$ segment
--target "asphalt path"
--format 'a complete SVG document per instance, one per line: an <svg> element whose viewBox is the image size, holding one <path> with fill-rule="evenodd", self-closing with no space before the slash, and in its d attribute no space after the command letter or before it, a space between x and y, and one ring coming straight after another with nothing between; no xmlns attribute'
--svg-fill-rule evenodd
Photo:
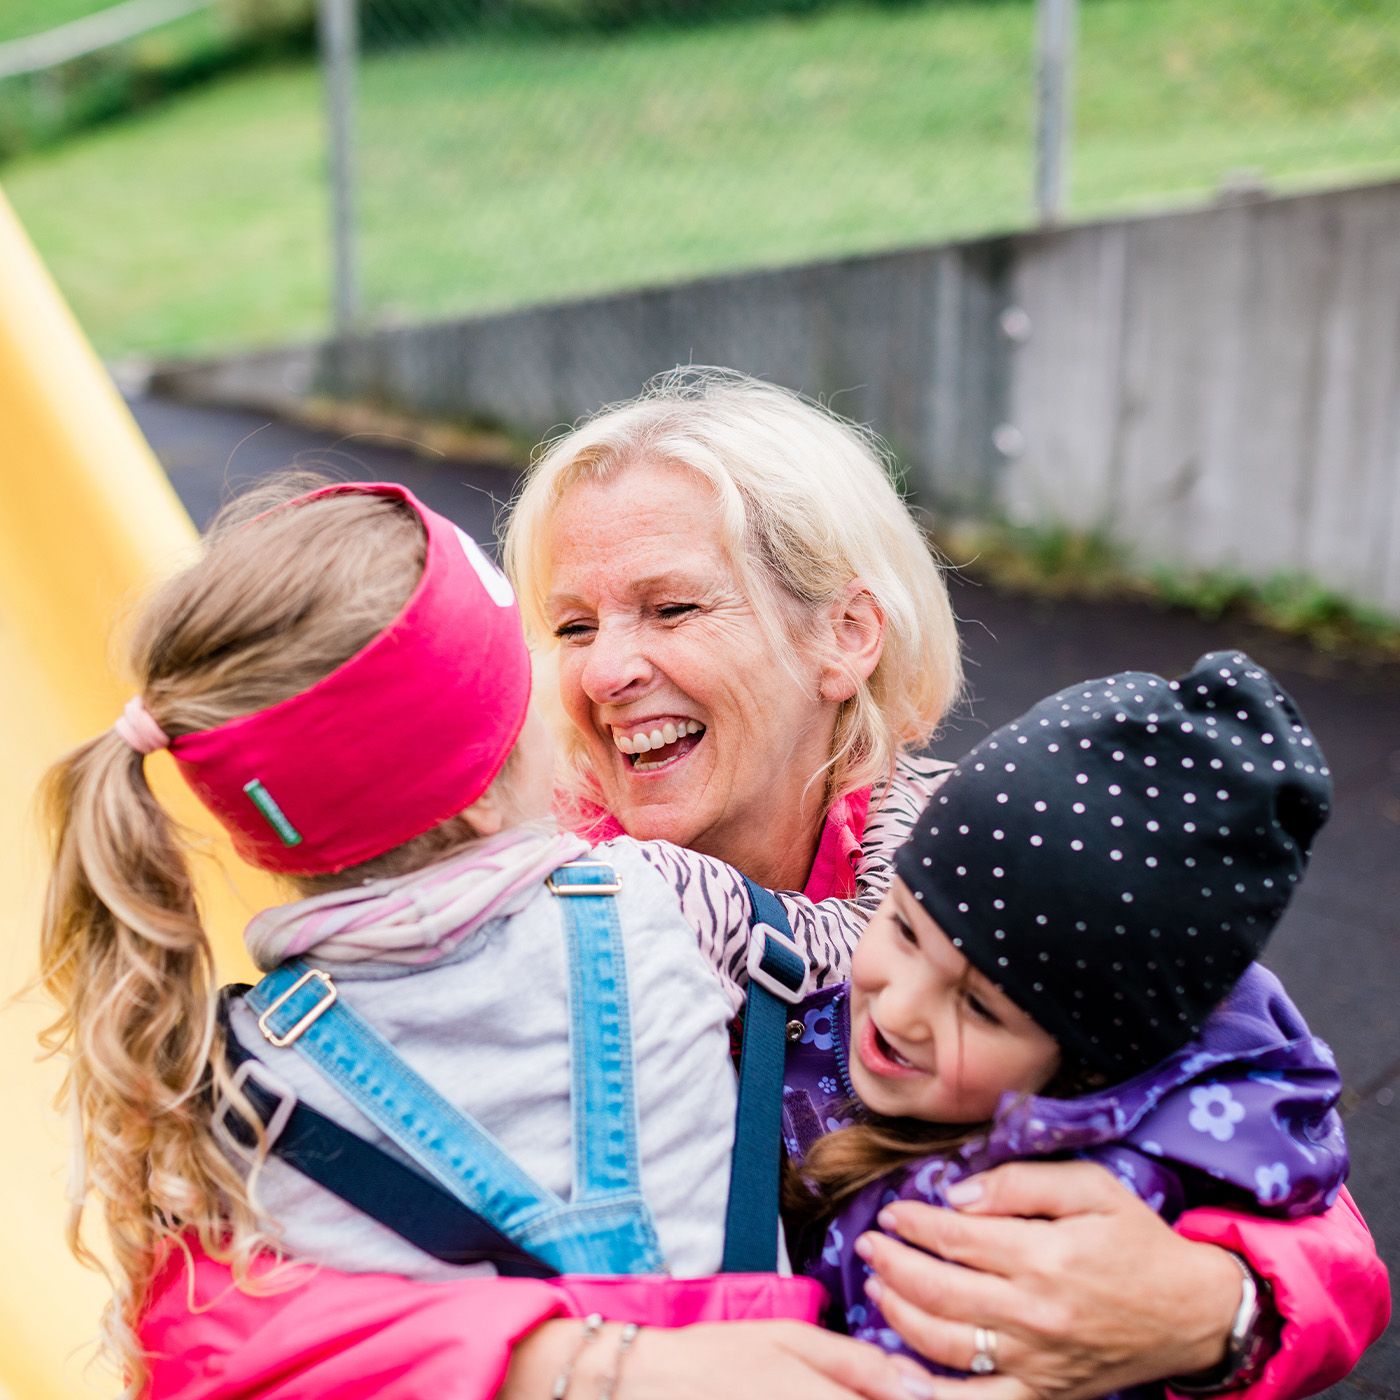
<svg viewBox="0 0 1400 1400"><path fill-rule="evenodd" d="M1310 872L1271 944L1266 960L1283 979L1316 1031L1333 1044L1348 1086L1345 1103L1353 1166L1349 1183L1392 1270L1400 1259L1400 697L1400 664L1363 665L1335 660L1260 630L1204 620L1138 603L1067 602L1025 598L959 581L953 589L968 657L969 698L936 748L951 758L1046 694L1084 678L1128 668L1178 674L1208 650L1242 647L1276 674L1306 713L1329 759L1336 786L1335 814L1316 844ZM131 407L187 507L201 526L239 485L288 466L314 467L348 479L401 480L484 542L490 538L516 483L514 467L423 457L397 441L367 436L347 438L272 421L261 415L137 398ZM1349 1379L1326 1392L1334 1400L1400 1398L1400 1325L1393 1324Z"/></svg>

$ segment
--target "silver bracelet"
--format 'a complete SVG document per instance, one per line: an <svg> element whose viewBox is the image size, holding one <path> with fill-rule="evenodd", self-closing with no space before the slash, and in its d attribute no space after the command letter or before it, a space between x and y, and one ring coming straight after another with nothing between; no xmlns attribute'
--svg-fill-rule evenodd
<svg viewBox="0 0 1400 1400"><path fill-rule="evenodd" d="M612 1400L621 1374L623 1363L628 1352L642 1329L639 1323L627 1323L622 1330L614 1356L611 1369L604 1381L596 1400Z"/></svg>
<svg viewBox="0 0 1400 1400"><path fill-rule="evenodd" d="M584 1350L598 1336L603 1324L602 1315L594 1313L583 1319L582 1331L570 1356L555 1380L551 1392L551 1400L565 1400L575 1367Z"/></svg>

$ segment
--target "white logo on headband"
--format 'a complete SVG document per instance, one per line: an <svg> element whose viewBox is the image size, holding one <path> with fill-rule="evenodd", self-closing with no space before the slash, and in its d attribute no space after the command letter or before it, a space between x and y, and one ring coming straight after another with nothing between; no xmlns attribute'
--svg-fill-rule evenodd
<svg viewBox="0 0 1400 1400"><path fill-rule="evenodd" d="M488 557L472 537L458 527L454 527L465 554L492 600L501 608L511 607L516 599L511 585L506 577Z"/></svg>

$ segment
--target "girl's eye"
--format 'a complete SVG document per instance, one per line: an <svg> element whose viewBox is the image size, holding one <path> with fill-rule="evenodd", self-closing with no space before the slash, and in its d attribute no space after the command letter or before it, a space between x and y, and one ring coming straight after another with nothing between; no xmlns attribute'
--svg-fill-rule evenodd
<svg viewBox="0 0 1400 1400"><path fill-rule="evenodd" d="M984 1001L974 993L969 991L965 995L965 1003L974 1016L991 1025L998 1026L1002 1023L999 1018Z"/></svg>

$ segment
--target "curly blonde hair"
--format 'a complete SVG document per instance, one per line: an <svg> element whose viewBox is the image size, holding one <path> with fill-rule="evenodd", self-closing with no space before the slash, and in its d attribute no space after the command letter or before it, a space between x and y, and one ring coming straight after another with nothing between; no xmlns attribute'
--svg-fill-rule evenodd
<svg viewBox="0 0 1400 1400"><path fill-rule="evenodd" d="M657 377L637 399L609 407L542 447L511 512L505 543L506 564L520 599L526 630L539 655L548 656L557 647L544 612L551 568L547 544L554 513L574 482L603 480L638 464L678 464L699 476L713 490L730 558L779 656L804 643L802 618L816 620L857 577L869 591L884 616L884 646L879 662L841 707L825 780L827 802L888 777L898 753L926 745L962 690L960 649L943 571L892 483L888 454L873 433L787 390L729 370L689 367ZM565 735L564 749L581 796L595 792L579 735Z"/></svg>
<svg viewBox="0 0 1400 1400"><path fill-rule="evenodd" d="M240 1285L253 1287L253 1257L272 1242L261 1231L252 1193L265 1146L260 1122L225 1070L211 945L202 924L182 836L147 786L142 756L110 730L65 756L49 773L42 793L55 857L42 920L40 981L61 1009L42 1039L47 1049L70 1057L61 1097L80 1115L85 1153L85 1195L98 1197L115 1260L103 1341L126 1375L128 1396L140 1394L147 1373L134 1327L160 1261L190 1231L207 1252L232 1264ZM149 712L171 738L210 728L284 700L317 682L369 643L401 611L424 567L426 544L421 522L404 503L371 494L338 495L290 510L273 509L321 482L290 474L237 501L215 523L199 561L166 583L143 610L131 647L132 669ZM294 882L303 892L416 869L469 844L476 832L460 815L401 847L349 871ZM259 1143L251 1178L233 1164L212 1133L212 1104L223 1095L246 1120ZM79 1238L86 1198L71 1209L68 1242L81 1261L103 1267Z"/></svg>

